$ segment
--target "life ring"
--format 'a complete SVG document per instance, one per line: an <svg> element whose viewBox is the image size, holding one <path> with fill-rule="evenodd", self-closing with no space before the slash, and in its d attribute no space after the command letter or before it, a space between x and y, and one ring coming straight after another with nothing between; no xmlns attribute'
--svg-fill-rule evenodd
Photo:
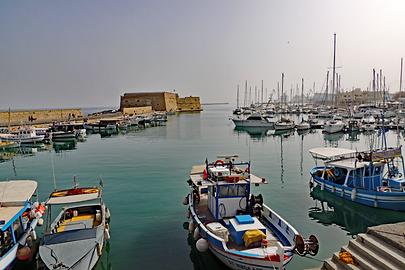
<svg viewBox="0 0 405 270"><path fill-rule="evenodd" d="M223 160L219 160L219 159L215 161L214 166L218 166L220 163L220 165L224 165L225 164Z"/></svg>
<svg viewBox="0 0 405 270"><path fill-rule="evenodd" d="M390 190L390 188L385 186L381 187L380 186L380 191L383 192L389 192Z"/></svg>

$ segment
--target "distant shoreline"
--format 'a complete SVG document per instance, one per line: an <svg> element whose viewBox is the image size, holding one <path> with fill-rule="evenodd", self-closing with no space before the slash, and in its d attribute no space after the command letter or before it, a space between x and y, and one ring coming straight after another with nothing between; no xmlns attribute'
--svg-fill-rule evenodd
<svg viewBox="0 0 405 270"><path fill-rule="evenodd" d="M213 102L209 103L201 103L201 105L227 105L230 103L228 102Z"/></svg>

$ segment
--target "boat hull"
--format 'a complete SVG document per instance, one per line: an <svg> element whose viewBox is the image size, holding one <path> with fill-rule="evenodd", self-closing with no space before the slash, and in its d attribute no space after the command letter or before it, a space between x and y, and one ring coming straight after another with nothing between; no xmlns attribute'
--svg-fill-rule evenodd
<svg viewBox="0 0 405 270"><path fill-rule="evenodd" d="M262 120L248 120L236 119L231 120L233 121L236 127L273 127L274 125L274 123L269 122Z"/></svg>
<svg viewBox="0 0 405 270"><path fill-rule="evenodd" d="M351 201L375 208L389 209L390 210L405 211L405 192L385 192L365 191L358 189L354 192L353 190L354 188L342 186L322 179L318 177L313 175L313 179L317 185L321 186L321 190L325 190L335 195Z"/></svg>
<svg viewBox="0 0 405 270"><path fill-rule="evenodd" d="M18 244L17 243L14 247L9 250L4 256L0 258L0 269L5 269L10 266L11 266L14 261L16 258L16 256L18 248Z"/></svg>

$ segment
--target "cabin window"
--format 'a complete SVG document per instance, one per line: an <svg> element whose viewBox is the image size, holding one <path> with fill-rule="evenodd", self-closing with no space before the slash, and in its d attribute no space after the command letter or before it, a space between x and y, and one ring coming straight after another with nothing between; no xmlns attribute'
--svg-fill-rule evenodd
<svg viewBox="0 0 405 270"><path fill-rule="evenodd" d="M246 194L246 186L244 185L227 185L223 186L220 186L219 189L219 196L220 198L231 197L244 197Z"/></svg>
<svg viewBox="0 0 405 270"><path fill-rule="evenodd" d="M11 226L4 231L0 231L0 257L4 256L14 245L12 233L11 228Z"/></svg>

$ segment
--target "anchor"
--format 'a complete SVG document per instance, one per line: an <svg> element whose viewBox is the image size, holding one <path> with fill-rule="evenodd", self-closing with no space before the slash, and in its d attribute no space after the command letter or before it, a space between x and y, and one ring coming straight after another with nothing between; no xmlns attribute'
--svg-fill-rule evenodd
<svg viewBox="0 0 405 270"><path fill-rule="evenodd" d="M301 235L297 235L296 234L294 251L300 256L304 256L307 254L311 254L309 255L314 256L318 253L319 249L319 243L317 237L314 235L310 235L308 239L304 239Z"/></svg>

